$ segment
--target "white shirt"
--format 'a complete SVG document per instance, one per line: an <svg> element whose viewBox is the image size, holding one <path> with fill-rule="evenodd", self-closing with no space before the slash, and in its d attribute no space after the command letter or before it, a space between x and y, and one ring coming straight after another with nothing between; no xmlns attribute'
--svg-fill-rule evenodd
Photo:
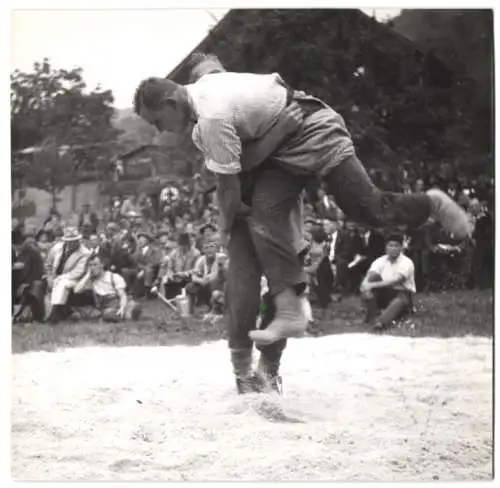
<svg viewBox="0 0 500 488"><path fill-rule="evenodd" d="M392 280L400 276L404 276L404 280L400 286L413 293L416 293L416 289L414 273L414 265L411 259L401 253L399 257L393 262L390 261L387 255L382 256L376 259L372 264L369 270L381 275L383 281Z"/></svg>
<svg viewBox="0 0 500 488"><path fill-rule="evenodd" d="M331 264L334 260L335 256L335 248L336 242L338 235L338 230L336 230L331 236L330 250L329 255L329 260Z"/></svg>
<svg viewBox="0 0 500 488"><path fill-rule="evenodd" d="M192 134L193 142L203 154L207 169L220 174L238 174L241 170L240 156L242 149L242 143L260 138L274 125L286 104L287 91L280 76L276 73L263 75L259 74L223 72L204 75L198 82L186 86L191 105L198 118Z"/></svg>
<svg viewBox="0 0 500 488"><path fill-rule="evenodd" d="M99 296L114 296L118 297L118 290L125 290L126 284L122 276L116 273L112 273L111 271L104 271L101 276L91 282L92 288L95 294Z"/></svg>

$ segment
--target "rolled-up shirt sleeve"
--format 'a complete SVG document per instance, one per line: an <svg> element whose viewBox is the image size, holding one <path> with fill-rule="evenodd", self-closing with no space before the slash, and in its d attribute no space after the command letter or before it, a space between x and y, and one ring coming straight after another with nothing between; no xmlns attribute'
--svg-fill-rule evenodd
<svg viewBox="0 0 500 488"><path fill-rule="evenodd" d="M231 175L241 172L241 165L240 160L241 150L241 141L232 122L224 119L201 119L197 124L193 133L193 141L203 154L207 169L215 173Z"/></svg>

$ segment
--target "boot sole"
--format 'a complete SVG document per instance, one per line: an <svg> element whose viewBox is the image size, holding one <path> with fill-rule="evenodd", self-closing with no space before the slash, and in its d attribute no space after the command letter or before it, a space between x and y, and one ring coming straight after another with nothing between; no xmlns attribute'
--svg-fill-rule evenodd
<svg viewBox="0 0 500 488"><path fill-rule="evenodd" d="M256 345L264 346L269 345L283 339L298 338L304 337L306 330L300 331L291 332L284 335L272 335L266 334L267 329L262 330L255 330L249 332L249 337L254 341Z"/></svg>

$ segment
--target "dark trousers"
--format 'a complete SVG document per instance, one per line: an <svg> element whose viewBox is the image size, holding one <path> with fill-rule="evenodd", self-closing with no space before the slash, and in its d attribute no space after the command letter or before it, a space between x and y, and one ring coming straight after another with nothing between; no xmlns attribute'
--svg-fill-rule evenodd
<svg viewBox="0 0 500 488"><path fill-rule="evenodd" d="M328 308L331 300L331 295L333 291L334 278L330 263L326 256L321 262L316 273L316 283L311 287L311 291L313 291L316 296L317 302L320 308L324 310Z"/></svg>
<svg viewBox="0 0 500 488"><path fill-rule="evenodd" d="M399 319L411 310L412 302L412 294L405 290L400 290L390 287L372 289L370 292L362 293L362 300L366 308L366 318L367 322L372 321L380 310L381 312L378 321L382 324L388 326L395 320ZM370 282L377 282L382 280L379 275L371 277Z"/></svg>
<svg viewBox="0 0 500 488"><path fill-rule="evenodd" d="M275 164L265 163L254 172L242 177L242 199L251 202L252 211L246 222L238 221L233 227L228 248L229 260L228 278L226 290L226 304L229 346L235 349L244 349L253 346L248 334L255 326L260 300L260 280L262 272L266 276L272 297L288 288L295 288L299 293L305 288L306 278L294 247L290 216L291 211L309 178L294 174ZM349 219L376 227L403 225L419 226L427 220L431 212L430 199L424 194L400 194L383 192L376 187L357 158L353 156L347 158L324 177L328 191Z"/></svg>
<svg viewBox="0 0 500 488"><path fill-rule="evenodd" d="M192 282L187 284L186 289L186 293L189 294L192 311L194 311L194 306L209 305L211 300L212 294L212 288L210 284L204 285L198 283Z"/></svg>
<svg viewBox="0 0 500 488"><path fill-rule="evenodd" d="M344 259L336 258L336 269L335 290L342 295L345 296L353 292L350 279L349 272L350 271L348 267L349 261Z"/></svg>
<svg viewBox="0 0 500 488"><path fill-rule="evenodd" d="M427 249L413 249L408 252L408 257L413 261L415 270L415 278L417 291L421 292L425 292L428 290L430 283L429 277L430 269L430 251Z"/></svg>
<svg viewBox="0 0 500 488"><path fill-rule="evenodd" d="M13 297L12 304L21 304L23 307L26 306L30 308L33 321L42 322L45 317L45 305L44 298L46 290L46 282L43 280L36 280L30 283L21 284L17 290L13 290Z"/></svg>
<svg viewBox="0 0 500 488"><path fill-rule="evenodd" d="M182 293L183 288L186 288L190 283L190 278L183 278L173 281L169 281L165 282L163 286L164 290L164 294L167 299L172 299Z"/></svg>

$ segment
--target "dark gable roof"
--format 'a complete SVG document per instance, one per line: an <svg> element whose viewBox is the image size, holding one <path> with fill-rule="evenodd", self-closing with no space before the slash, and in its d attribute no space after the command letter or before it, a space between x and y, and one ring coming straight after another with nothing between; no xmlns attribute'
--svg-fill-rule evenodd
<svg viewBox="0 0 500 488"><path fill-rule="evenodd" d="M309 17L315 31L309 31L319 36L328 24L314 25L318 20L318 9L292 9L288 10L254 9L232 9L213 27L208 35L166 76L180 84L187 84L191 67L190 60L192 54L198 52L216 54L228 69L235 71L241 71L241 67L247 63L240 60L228 59L226 37L240 31L244 32L248 19L258 22L263 33L273 28L273 21L271 17L277 13L286 13L291 20L290 25L301 28L306 23ZM365 25L370 25L380 38L399 45L401 49L406 49L410 53L425 56L429 70L437 70L441 72L440 77L451 78L452 70L432 53L424 53L408 38L397 32L388 24L381 23L372 17L359 10L349 9L327 9L321 11L321 16L325 19L334 21L341 16L346 19L346 29L349 29L353 22L361 22ZM244 42L240 43L240 50L252 52L251 41ZM249 64L255 65L249 71L258 72L255 60ZM244 53L240 52L236 58L243 57ZM289 35L304 35L302 30L301 34L293 33ZM269 49L269 55L272 56L272 49Z"/></svg>

